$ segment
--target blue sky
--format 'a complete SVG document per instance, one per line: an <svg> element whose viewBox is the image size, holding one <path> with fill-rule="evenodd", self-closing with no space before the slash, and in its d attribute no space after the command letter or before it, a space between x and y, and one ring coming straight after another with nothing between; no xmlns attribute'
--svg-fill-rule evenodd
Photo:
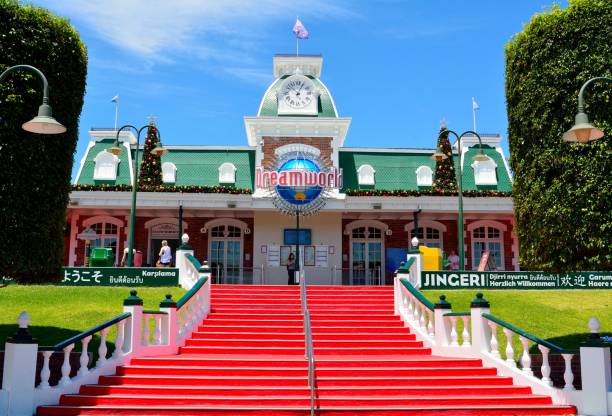
<svg viewBox="0 0 612 416"><path fill-rule="evenodd" d="M310 39L300 42L300 53L322 53L324 60L322 78L334 98L340 115L353 117L345 145L352 147L434 147L441 119L446 119L450 128L460 132L472 128L471 96L478 100L477 127L478 132L500 133L507 152L507 125L504 92L504 45L536 13L552 7L553 0L473 1L439 0L298 1L282 0L34 0L38 4L70 19L88 47L89 64L86 97L80 124L79 139L73 175L86 147L89 127L113 127L115 110L110 98L120 94L119 124L145 125L149 115L155 115L164 144L246 145L243 115L255 115L263 93L272 80L272 56L276 53L295 53L295 39L291 30L297 14L310 32Z"/></svg>

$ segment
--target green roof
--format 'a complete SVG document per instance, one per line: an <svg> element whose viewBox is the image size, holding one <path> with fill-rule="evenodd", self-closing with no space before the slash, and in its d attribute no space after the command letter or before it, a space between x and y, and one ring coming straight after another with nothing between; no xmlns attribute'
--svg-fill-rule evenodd
<svg viewBox="0 0 612 416"><path fill-rule="evenodd" d="M268 90L262 101L261 108L258 116L268 116L275 117L279 116L278 112L277 93L280 89L282 85L282 81L290 75L286 75L274 81ZM319 101L318 117L338 117L337 113L336 113L330 93L324 84L318 79L312 76L308 76L313 82L320 92ZM316 117L314 116L302 116L305 117Z"/></svg>
<svg viewBox="0 0 612 416"><path fill-rule="evenodd" d="M167 153L162 156L162 163L170 162L176 165L176 182L172 185L181 186L197 185L202 186L220 186L218 167L225 162L233 163L236 168L236 177L235 188L254 189L255 151L247 149L228 149L218 150L197 148L189 149L188 145L177 149L169 148ZM107 184L130 184L129 164L127 158L127 152L119 155L120 161L117 174L117 181L101 181L93 179L95 164L94 160L97 154L112 146L113 139L104 139L95 143L88 153L81 172L77 180L77 184L84 185ZM140 162L142 159L142 148L139 154Z"/></svg>
<svg viewBox="0 0 612 416"><path fill-rule="evenodd" d="M411 152L407 150L403 152L399 151L386 152L382 151L341 151L339 153L339 165L343 169L344 181L343 191L350 189L404 190L432 189L430 187L417 185L416 169L423 165L431 168L434 173L434 180L436 162L430 158L431 154ZM493 148L484 145L483 152L493 159L497 166L496 170L498 185L479 186L475 185L472 163L472 157L478 152L478 148L469 148L464 157L464 165L462 170L463 190L489 190L512 191L512 184L501 155ZM357 170L360 166L366 164L371 165L375 171L375 185L358 185ZM459 164L457 154L454 158L455 165Z"/></svg>

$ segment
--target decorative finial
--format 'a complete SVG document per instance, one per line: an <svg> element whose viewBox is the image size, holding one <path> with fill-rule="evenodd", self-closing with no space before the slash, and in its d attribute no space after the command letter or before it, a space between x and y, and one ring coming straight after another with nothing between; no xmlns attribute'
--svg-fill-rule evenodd
<svg viewBox="0 0 612 416"><path fill-rule="evenodd" d="M189 240L189 235L186 233L184 233L181 238L182 242L184 245L188 244Z"/></svg>
<svg viewBox="0 0 612 416"><path fill-rule="evenodd" d="M151 126L156 126L156 124L157 116L151 115L149 115L148 118L148 125Z"/></svg>
<svg viewBox="0 0 612 416"><path fill-rule="evenodd" d="M19 315L18 320L19 328L28 328L30 322L30 318L26 311L24 311Z"/></svg>
<svg viewBox="0 0 612 416"><path fill-rule="evenodd" d="M440 128L442 129L446 129L448 128L448 124L446 119L444 116L440 122Z"/></svg>
<svg viewBox="0 0 612 416"><path fill-rule="evenodd" d="M23 311L19 316L17 320L18 322L18 329L14 336L8 338L7 342L15 344L34 344L38 342L28 333L28 327L30 322L30 318L27 312Z"/></svg>
<svg viewBox="0 0 612 416"><path fill-rule="evenodd" d="M601 325L600 321L595 317L591 317L589 321L588 322L588 326L590 330L590 332L594 334L598 334L600 329Z"/></svg>

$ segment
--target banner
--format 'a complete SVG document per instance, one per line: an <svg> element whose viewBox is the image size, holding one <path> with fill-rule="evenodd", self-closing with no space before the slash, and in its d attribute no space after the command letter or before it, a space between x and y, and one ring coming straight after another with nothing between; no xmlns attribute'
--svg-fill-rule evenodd
<svg viewBox="0 0 612 416"><path fill-rule="evenodd" d="M599 272L595 271L583 272L559 273L529 272L501 272L497 271L483 272L466 271L462 272L450 271L422 271L421 276L421 289L476 289L480 288L493 289L612 289L612 272Z"/></svg>
<svg viewBox="0 0 612 416"><path fill-rule="evenodd" d="M155 286L178 286L179 268L128 268L106 267L63 267L63 279L57 285L78 286L140 286L144 287Z"/></svg>

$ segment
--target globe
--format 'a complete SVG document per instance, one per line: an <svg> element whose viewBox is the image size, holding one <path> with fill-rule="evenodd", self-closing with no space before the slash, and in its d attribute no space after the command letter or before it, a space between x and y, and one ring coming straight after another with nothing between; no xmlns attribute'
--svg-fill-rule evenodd
<svg viewBox="0 0 612 416"><path fill-rule="evenodd" d="M279 196L287 202L294 205L306 205L310 203L314 200L321 194L322 190L321 186L312 186L308 187L302 186L293 187L277 185L276 190ZM282 164L278 170L279 172L286 171L298 171L320 172L320 168L313 161L305 159L290 159Z"/></svg>

